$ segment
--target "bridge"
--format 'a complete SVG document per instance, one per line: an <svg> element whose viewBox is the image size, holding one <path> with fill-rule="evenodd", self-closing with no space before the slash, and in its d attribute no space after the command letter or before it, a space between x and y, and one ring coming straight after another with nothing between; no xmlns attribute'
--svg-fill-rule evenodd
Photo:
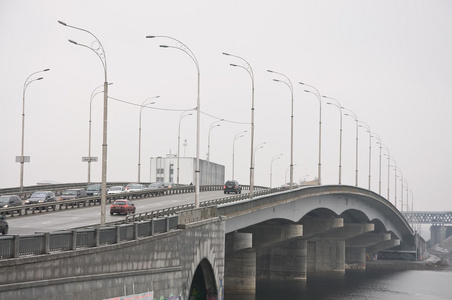
<svg viewBox="0 0 452 300"><path fill-rule="evenodd" d="M348 270L364 270L366 266L366 256L375 254L382 250L395 247L413 253L421 253L424 246L400 212L388 201L376 193L356 187L341 185L299 187L293 190L276 189L257 192L252 200L246 194L203 202L200 209L188 207L167 211L166 215L145 214L129 217L120 224L108 226L22 236L9 236L0 238L1 266L3 274L9 274L0 278L0 298L9 299L102 299L125 295L143 295L151 291L155 298L187 299L195 289L204 293L206 299L223 299L225 294L254 294L257 280L264 279L281 280L294 278L304 280L312 274L343 274Z"/></svg>

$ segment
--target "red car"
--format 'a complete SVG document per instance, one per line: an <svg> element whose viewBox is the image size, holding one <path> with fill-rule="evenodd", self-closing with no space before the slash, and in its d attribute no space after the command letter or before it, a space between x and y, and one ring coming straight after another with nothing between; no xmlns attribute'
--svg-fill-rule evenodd
<svg viewBox="0 0 452 300"><path fill-rule="evenodd" d="M136 210L135 206L134 205L131 201L127 200L116 200L110 207L110 215L113 215L114 213L121 214L121 213L128 214L130 213L135 214Z"/></svg>

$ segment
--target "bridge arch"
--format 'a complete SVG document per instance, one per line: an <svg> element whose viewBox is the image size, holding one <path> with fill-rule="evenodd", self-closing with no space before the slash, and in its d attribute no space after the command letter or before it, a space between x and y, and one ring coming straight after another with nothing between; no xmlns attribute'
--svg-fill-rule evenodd
<svg viewBox="0 0 452 300"><path fill-rule="evenodd" d="M217 299L218 297L218 293L216 284L215 275L212 266L208 260L204 258L197 267L193 276L189 292L189 296L196 300Z"/></svg>

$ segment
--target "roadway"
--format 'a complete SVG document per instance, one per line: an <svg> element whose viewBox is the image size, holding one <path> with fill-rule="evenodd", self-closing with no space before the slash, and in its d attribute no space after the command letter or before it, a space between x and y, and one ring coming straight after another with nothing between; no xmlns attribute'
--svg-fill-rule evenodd
<svg viewBox="0 0 452 300"><path fill-rule="evenodd" d="M21 235L32 234L42 232L49 232L93 225L100 223L101 205L85 207L64 210L60 210L52 212L31 214L25 216L11 217L7 219L9 226L9 235ZM136 207L136 213L139 213L167 208L187 204L194 203L194 193L185 193L138 199L132 200ZM224 195L223 191L208 191L200 193L200 202L224 197L229 195ZM106 222L114 222L125 218L125 215L116 215L111 216L109 212L110 205L107 205L106 216Z"/></svg>

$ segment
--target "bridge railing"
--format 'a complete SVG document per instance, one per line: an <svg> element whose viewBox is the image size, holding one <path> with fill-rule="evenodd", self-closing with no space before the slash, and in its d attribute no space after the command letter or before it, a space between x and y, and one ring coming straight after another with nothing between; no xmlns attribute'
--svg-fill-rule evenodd
<svg viewBox="0 0 452 300"><path fill-rule="evenodd" d="M47 233L39 233L31 235L26 235L4 236L0 237L0 258L5 259L22 257L32 255L37 255L54 253L79 249L96 247L104 245L115 244L126 241L136 240L141 237L151 236L171 231L177 229L178 221L178 216L174 215L163 218L128 224L67 231L62 231Z"/></svg>

